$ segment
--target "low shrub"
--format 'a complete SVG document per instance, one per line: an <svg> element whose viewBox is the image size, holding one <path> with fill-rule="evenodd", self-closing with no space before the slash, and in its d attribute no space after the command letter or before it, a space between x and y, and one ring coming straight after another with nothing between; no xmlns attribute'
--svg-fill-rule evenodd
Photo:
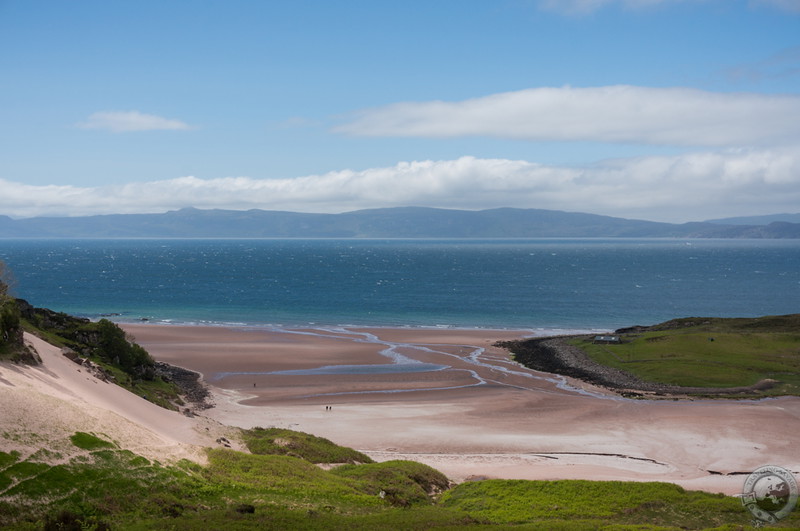
<svg viewBox="0 0 800 531"><path fill-rule="evenodd" d="M449 480L444 474L426 465L411 461L394 460L385 462L359 465L345 465L332 470L335 475L356 480L361 489L370 494L377 495L385 499L394 506L405 507L422 504L431 504L436 496L449 487Z"/></svg>
<svg viewBox="0 0 800 531"><path fill-rule="evenodd" d="M339 446L327 439L302 432L285 429L257 427L243 432L243 436L246 446L253 454L264 455L285 455L299 458L314 463L373 463L372 459L366 455L350 448Z"/></svg>
<svg viewBox="0 0 800 531"><path fill-rule="evenodd" d="M91 434L83 432L77 432L71 436L70 439L74 446L86 450L93 450L105 448L116 448L116 445Z"/></svg>

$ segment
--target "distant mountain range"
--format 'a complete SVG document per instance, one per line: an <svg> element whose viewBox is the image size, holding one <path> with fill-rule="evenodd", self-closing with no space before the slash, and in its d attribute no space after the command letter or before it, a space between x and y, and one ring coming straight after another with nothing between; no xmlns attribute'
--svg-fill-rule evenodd
<svg viewBox="0 0 800 531"><path fill-rule="evenodd" d="M337 214L318 214L257 210L249 211L184 209L158 214L125 214L78 217L40 217L15 220L6 216L0 216L0 238L532 238L555 237L653 237L676 238L800 238L800 214L726 219L678 224L625 219L607 216L549 210L504 208L475 211L414 207L362 210Z"/></svg>
<svg viewBox="0 0 800 531"><path fill-rule="evenodd" d="M784 214L780 214L757 216L735 217L711 220L707 220L708 222L732 225L767 225L774 222L779 222L800 223L800 213L794 214L782 213Z"/></svg>

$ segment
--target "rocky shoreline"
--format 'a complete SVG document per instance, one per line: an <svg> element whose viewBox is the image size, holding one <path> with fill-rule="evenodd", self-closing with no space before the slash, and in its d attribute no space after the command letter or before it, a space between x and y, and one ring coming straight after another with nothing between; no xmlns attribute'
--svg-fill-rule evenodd
<svg viewBox="0 0 800 531"><path fill-rule="evenodd" d="M213 408L212 396L207 386L202 382L200 374L196 372L162 362L156 362L156 373L166 381L173 383L180 388L183 399L190 403L192 407L184 412L200 411Z"/></svg>
<svg viewBox="0 0 800 531"><path fill-rule="evenodd" d="M684 387L645 381L625 371L602 365L594 361L580 348L570 344L571 339L591 337L573 335L498 342L494 345L508 350L516 361L527 367L535 370L557 374L577 379L593 385L605 388L630 398L678 398L690 396L701 396L722 397L735 396L744 397L770 388L776 383L772 380L763 380L751 386L730 388Z"/></svg>

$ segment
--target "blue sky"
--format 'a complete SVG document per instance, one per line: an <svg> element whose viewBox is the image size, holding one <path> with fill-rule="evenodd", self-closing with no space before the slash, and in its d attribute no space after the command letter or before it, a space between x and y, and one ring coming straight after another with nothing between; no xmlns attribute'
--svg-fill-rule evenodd
<svg viewBox="0 0 800 531"><path fill-rule="evenodd" d="M800 212L800 0L509 0L220 2L202 1L74 1L0 0L0 214L16 217L164 211L185 207L340 212L354 209L414 205L475 210L505 206L591 212L623 217L679 222L728 216Z"/></svg>

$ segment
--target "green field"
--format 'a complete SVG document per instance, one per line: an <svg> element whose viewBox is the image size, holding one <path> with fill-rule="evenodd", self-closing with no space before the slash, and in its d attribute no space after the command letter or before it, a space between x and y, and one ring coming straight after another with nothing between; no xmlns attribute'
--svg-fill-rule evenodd
<svg viewBox="0 0 800 531"><path fill-rule="evenodd" d="M268 447L264 455L224 450L208 450L209 465L202 466L187 462L167 467L124 450L94 434L78 432L59 445L72 444L72 454L60 464L49 464L33 456L22 460L18 452L0 453L0 527L25 530L52 529L188 530L201 529L338 529L367 530L491 528L587 530L594 529L749 529L751 517L735 497L688 491L668 483L492 480L469 482L448 489L448 479L431 467L410 461L350 464L325 470L304 456L315 455L314 461L329 462L338 455L360 455L321 439L297 432L254 430L245 437L253 442L276 436L279 448L295 447L297 456L275 455ZM796 512L777 527L791 528L800 526L800 515Z"/></svg>
<svg viewBox="0 0 800 531"><path fill-rule="evenodd" d="M800 315L750 319L682 319L622 334L620 344L594 344L591 337L572 341L597 362L629 372L646 381L686 387L727 388L751 386L766 380L773 380L771 388L748 393L752 396L800 395Z"/></svg>

